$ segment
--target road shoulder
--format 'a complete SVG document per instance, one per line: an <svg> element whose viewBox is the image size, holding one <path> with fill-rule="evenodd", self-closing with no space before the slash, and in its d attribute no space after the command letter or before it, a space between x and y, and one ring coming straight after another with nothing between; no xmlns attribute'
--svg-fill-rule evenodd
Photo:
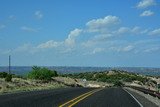
<svg viewBox="0 0 160 107"><path fill-rule="evenodd" d="M125 88L128 92L132 94L144 107L160 107L160 106L157 101L158 100L160 101L160 100L155 98L153 97L152 99L152 96L148 95L136 90L129 88ZM150 97L151 98L146 98L146 96Z"/></svg>

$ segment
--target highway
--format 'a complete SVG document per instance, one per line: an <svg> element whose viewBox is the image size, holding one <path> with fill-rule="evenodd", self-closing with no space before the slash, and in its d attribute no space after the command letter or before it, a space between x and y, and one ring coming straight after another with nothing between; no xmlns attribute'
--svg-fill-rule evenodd
<svg viewBox="0 0 160 107"><path fill-rule="evenodd" d="M25 92L10 94L0 95L0 107L73 107L71 106L78 107L156 107L155 105L146 99L145 98L137 97L138 99L135 98L133 94L135 93L132 93L132 94L128 91L126 91L122 88L104 88L100 89L90 88L63 88L61 89L47 90L39 91ZM139 103L139 98L141 98L140 100L143 100L142 103L140 101ZM146 101L147 103L147 104L145 103Z"/></svg>

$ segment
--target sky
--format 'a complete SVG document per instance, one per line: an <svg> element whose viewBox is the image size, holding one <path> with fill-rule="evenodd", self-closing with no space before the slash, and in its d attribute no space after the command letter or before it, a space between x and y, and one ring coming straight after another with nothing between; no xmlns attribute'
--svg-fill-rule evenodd
<svg viewBox="0 0 160 107"><path fill-rule="evenodd" d="M58 0L0 0L0 66L8 66L8 56L11 55L11 61L13 66L31 66L35 65L40 66L85 66L108 67L160 67L160 0L62 0L64 1Z"/></svg>

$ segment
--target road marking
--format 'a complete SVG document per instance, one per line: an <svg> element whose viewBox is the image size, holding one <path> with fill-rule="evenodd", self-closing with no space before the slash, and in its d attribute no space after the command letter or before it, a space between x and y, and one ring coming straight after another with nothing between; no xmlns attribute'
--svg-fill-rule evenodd
<svg viewBox="0 0 160 107"><path fill-rule="evenodd" d="M122 90L126 91L137 103L141 106L139 107L143 107L143 106L132 94L125 89Z"/></svg>
<svg viewBox="0 0 160 107"><path fill-rule="evenodd" d="M71 100L70 100L67 102L59 106L60 107L62 107L70 103L70 102L74 102L72 101L76 100L81 97L85 96L85 95L90 93L95 90L91 90L91 91L85 93Z"/></svg>
<svg viewBox="0 0 160 107"><path fill-rule="evenodd" d="M67 102L59 106L59 107L63 107L67 105L68 103L68 107L71 107L84 99L89 96L96 92L102 90L100 89L95 89L91 91L90 91L79 96L71 100L70 100ZM70 102L71 104L69 104ZM73 102L74 103L72 103L72 102Z"/></svg>
<svg viewBox="0 0 160 107"><path fill-rule="evenodd" d="M72 107L73 106L84 99L93 94L96 92L100 91L101 89L97 90L96 90L91 93L90 93L76 101L67 107Z"/></svg>

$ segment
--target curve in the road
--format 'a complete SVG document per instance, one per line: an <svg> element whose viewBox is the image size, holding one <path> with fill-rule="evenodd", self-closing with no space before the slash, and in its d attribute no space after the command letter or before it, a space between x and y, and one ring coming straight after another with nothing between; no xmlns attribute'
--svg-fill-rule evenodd
<svg viewBox="0 0 160 107"><path fill-rule="evenodd" d="M139 100L145 107L157 107L152 105L151 103L146 105L144 102L148 102L150 101L146 99L141 97L137 97L140 95L131 92L131 91L127 90L132 94L127 93L123 88L118 88L114 87L116 88L105 88L101 89L89 88L66 88L50 90L37 91L18 93L12 94L0 95L0 107L57 107L60 105L62 105L62 107L70 106L79 107L141 107L139 103L138 104ZM136 101L133 97L132 95L134 95L134 96L139 99ZM68 103L65 102L70 102Z"/></svg>
<svg viewBox="0 0 160 107"><path fill-rule="evenodd" d="M132 96L125 91L121 88L106 88L102 90L93 94L75 105L73 106L76 107L141 107Z"/></svg>

